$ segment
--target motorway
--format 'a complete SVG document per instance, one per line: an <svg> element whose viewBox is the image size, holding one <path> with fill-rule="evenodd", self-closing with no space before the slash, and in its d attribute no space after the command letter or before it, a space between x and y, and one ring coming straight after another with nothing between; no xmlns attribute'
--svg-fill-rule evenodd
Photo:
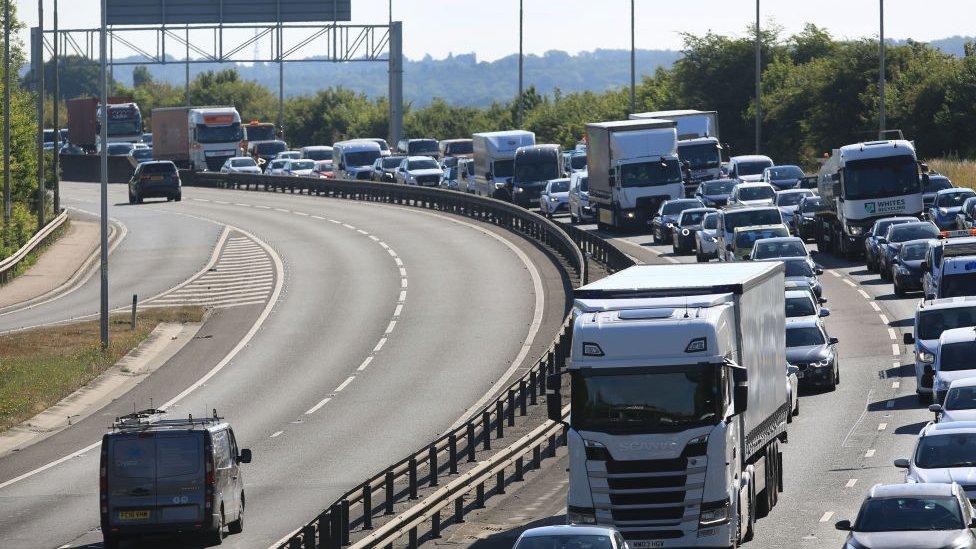
<svg viewBox="0 0 976 549"><path fill-rule="evenodd" d="M918 430L933 416L916 400L912 349L902 345L902 334L911 331L918 295L899 300L891 287L861 265L819 254L815 259L826 269L822 279L831 315L825 320L829 334L840 339L841 383L835 392L801 392L800 414L789 427L789 444L783 446L785 489L771 514L757 523L754 540L744 546L761 548L842 547L846 534L834 529L835 521L854 518L866 492L875 483L903 483L905 473L891 464L895 458L910 456ZM477 518L481 532L473 532L470 523L450 541L483 549L510 547L520 531L529 526L564 522L568 461L564 455L520 487L513 490ZM606 238L641 264L694 263L694 256L672 256L671 247L653 245L650 235L621 235L597 231L595 225L579 226Z"/></svg>
<svg viewBox="0 0 976 549"><path fill-rule="evenodd" d="M533 245L502 230L441 214L400 207L282 194L186 188L181 203L152 202L128 207L123 186L110 186L110 214L128 233L111 257L112 307L126 305L134 292L167 304L204 299L219 284L222 298L191 343L136 388L75 426L0 459L0 547L100 547L97 499L97 442L113 417L137 408L166 405L172 414L206 414L214 407L233 424L240 445L254 450L254 462L245 467L247 512L245 532L223 540L230 547L267 547L321 510L348 488L440 434L522 366L529 367L551 341L566 312L567 281L550 259ZM0 315L0 331L56 322L97 312L97 276L55 301ZM66 183L61 188L66 206L97 212L97 186Z"/></svg>

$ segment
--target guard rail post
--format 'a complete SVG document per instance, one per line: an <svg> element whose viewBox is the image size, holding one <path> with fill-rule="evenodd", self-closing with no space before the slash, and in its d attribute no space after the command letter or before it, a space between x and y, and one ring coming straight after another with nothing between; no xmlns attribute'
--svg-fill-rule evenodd
<svg viewBox="0 0 976 549"><path fill-rule="evenodd" d="M330 509L329 515L330 517L330 541L334 549L342 546L341 521L341 516L338 508L338 504L333 504Z"/></svg>
<svg viewBox="0 0 976 549"><path fill-rule="evenodd" d="M449 436L448 447L449 445L449 470L450 474L457 474L458 471L457 466L457 436L452 432Z"/></svg>
<svg viewBox="0 0 976 549"><path fill-rule="evenodd" d="M529 396L531 405L537 405L537 393L538 381L537 372L534 368L530 373L530 391Z"/></svg>
<svg viewBox="0 0 976 549"><path fill-rule="evenodd" d="M302 530L302 540L304 543L303 549L315 549L316 545L315 530L313 525L310 524L305 526Z"/></svg>
<svg viewBox="0 0 976 549"><path fill-rule="evenodd" d="M431 518L431 539L438 539L441 537L440 532L440 510L434 512Z"/></svg>
<svg viewBox="0 0 976 549"><path fill-rule="evenodd" d="M372 489L370 483L368 480L363 489L362 495L363 503L363 524L362 529L367 530L372 529Z"/></svg>
<svg viewBox="0 0 976 549"><path fill-rule="evenodd" d="M516 460L515 465L515 481L519 482L523 481L524 467L523 457L519 456Z"/></svg>
<svg viewBox="0 0 976 549"><path fill-rule="evenodd" d="M491 413L486 409L482 414L482 421L483 425L482 429L483 445L482 449L487 451L491 449L491 430L491 424L490 417Z"/></svg>
<svg viewBox="0 0 976 549"><path fill-rule="evenodd" d="M476 449L475 428L473 422L469 421L466 426L466 432L467 450L468 456L467 461L471 463L476 461L475 456Z"/></svg>
<svg viewBox="0 0 976 549"><path fill-rule="evenodd" d="M533 469L537 470L541 468L541 450L538 444L533 447L532 465Z"/></svg>
<svg viewBox="0 0 976 549"><path fill-rule="evenodd" d="M476 493L475 508L484 508L485 504L485 487L484 482L480 482L476 487Z"/></svg>
<svg viewBox="0 0 976 549"><path fill-rule="evenodd" d="M515 423L515 410L516 406L515 397L515 390L510 388L509 388L507 392L507 403L508 411L507 418L509 427L514 427Z"/></svg>
<svg viewBox="0 0 976 549"><path fill-rule="evenodd" d="M408 465L409 487L409 499L414 500L418 498L417 491L417 462L415 457L411 455Z"/></svg>
<svg viewBox="0 0 976 549"><path fill-rule="evenodd" d="M342 499L341 501L339 510L340 514L340 523L341 545L348 545L350 540L350 522L349 518L350 514L350 503L348 499Z"/></svg>
<svg viewBox="0 0 976 549"><path fill-rule="evenodd" d="M429 487L436 487L438 484L438 460L436 443L432 443L429 447L429 453L428 457L429 467Z"/></svg>
<svg viewBox="0 0 976 549"><path fill-rule="evenodd" d="M496 439L504 438L504 401L498 400L496 403Z"/></svg>
<svg viewBox="0 0 976 549"><path fill-rule="evenodd" d="M506 493L505 488L505 473L504 468L496 473L496 494L502 495Z"/></svg>
<svg viewBox="0 0 976 549"><path fill-rule="evenodd" d="M455 500L454 523L459 524L464 523L464 510L463 495Z"/></svg>
<svg viewBox="0 0 976 549"><path fill-rule="evenodd" d="M519 387L518 391L519 395L520 415L524 417L527 413L527 405L528 405L526 392L527 386L524 378L519 380Z"/></svg>
<svg viewBox="0 0 976 549"><path fill-rule="evenodd" d="M385 515L394 515L394 475L393 471L388 470L385 475Z"/></svg>

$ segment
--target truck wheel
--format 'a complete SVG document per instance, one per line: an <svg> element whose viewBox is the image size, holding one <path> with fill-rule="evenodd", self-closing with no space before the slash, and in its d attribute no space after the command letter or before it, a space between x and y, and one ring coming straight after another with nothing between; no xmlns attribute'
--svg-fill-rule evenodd
<svg viewBox="0 0 976 549"><path fill-rule="evenodd" d="M742 542L747 542L752 540L754 536L754 527L756 515L756 497L754 480L750 477L748 492L748 509L747 507L748 519L746 525L746 530L742 537Z"/></svg>

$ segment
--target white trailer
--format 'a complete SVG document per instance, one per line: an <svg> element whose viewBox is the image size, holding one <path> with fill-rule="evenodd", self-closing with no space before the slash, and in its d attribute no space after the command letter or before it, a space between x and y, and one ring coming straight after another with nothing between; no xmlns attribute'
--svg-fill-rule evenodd
<svg viewBox="0 0 976 549"><path fill-rule="evenodd" d="M781 262L635 266L576 290L571 364L571 420L568 431L569 475L568 515L570 523L612 525L621 531L632 547L729 547L752 536L754 522L775 504L782 487L782 457L778 447L787 440L786 424L791 405L786 390L784 271ZM551 390L548 403L550 418L558 419L562 404L560 394Z"/></svg>
<svg viewBox="0 0 976 549"><path fill-rule="evenodd" d="M721 147L717 111L681 110L672 110L630 114L629 119L662 119L675 121L677 125L678 145L678 154L680 161L688 163L685 175L685 186L686 196L692 196L697 187L701 182L721 177Z"/></svg>

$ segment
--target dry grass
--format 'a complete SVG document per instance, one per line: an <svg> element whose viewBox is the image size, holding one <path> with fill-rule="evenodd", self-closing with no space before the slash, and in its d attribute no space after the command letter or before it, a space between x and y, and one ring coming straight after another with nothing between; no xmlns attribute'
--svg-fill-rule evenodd
<svg viewBox="0 0 976 549"><path fill-rule="evenodd" d="M948 158L928 160L927 163L931 169L947 176L956 186L973 188L976 189L976 161L972 160L963 160Z"/></svg>
<svg viewBox="0 0 976 549"><path fill-rule="evenodd" d="M49 407L102 373L145 339L160 322L196 322L202 319L204 312L202 307L147 309L139 313L136 330L130 330L130 317L126 314L114 315L109 319L110 347L103 352L100 347L99 320L40 328L0 336L0 431L13 426Z"/></svg>

